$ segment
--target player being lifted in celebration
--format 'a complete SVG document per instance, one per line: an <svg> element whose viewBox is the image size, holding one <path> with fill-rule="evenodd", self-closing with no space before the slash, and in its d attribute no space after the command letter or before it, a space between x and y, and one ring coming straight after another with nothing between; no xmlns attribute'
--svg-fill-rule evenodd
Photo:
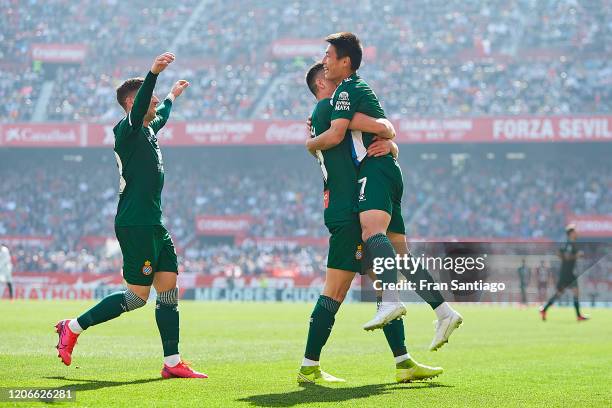
<svg viewBox="0 0 612 408"><path fill-rule="evenodd" d="M349 141L353 161L358 168L358 206L365 252L370 263L375 258L395 258L397 251L401 254L409 254L405 234L405 227L401 211L401 200L403 192L403 181L400 166L391 154L374 157L367 156L367 150L375 139L375 134L359 131L350 131ZM323 61L326 78L334 82L337 86L332 98L333 109L330 128L321 134L307 141L307 147L311 152L330 149L342 142L349 127L350 121L358 111L374 118L386 118L385 114L375 94L369 86L357 73L361 63L363 51L359 39L352 33L342 32L328 36L325 40L329 43ZM462 317L446 303L438 291L429 290L417 292L434 310L438 318L435 335L429 350L436 350L448 341L449 336L462 322ZM384 290L382 303L373 319L364 325L364 329L371 330L382 327L400 316L405 315L406 310L395 290ZM407 279L418 284L421 281L434 282L428 271L422 267L413 272L402 270ZM382 285L397 281L397 269L393 267L389 268L385 265L386 269L382 275Z"/></svg>
<svg viewBox="0 0 612 408"><path fill-rule="evenodd" d="M588 320L588 317L582 315L580 311L579 302L579 291L577 279L574 273L577 259L583 256L582 252L578 250L576 243L577 235L575 224L568 224L566 230L567 240L563 247L559 250L558 254L561 259L561 268L557 285L557 289L555 293L548 301L545 305L540 308L541 319L545 322L548 308L553 305L556 300L564 293L566 289L571 289L573 293L573 302L578 322Z"/></svg>
<svg viewBox="0 0 612 408"><path fill-rule="evenodd" d="M325 285L312 313L304 358L297 379L300 383L325 382L340 382L344 381L321 370L319 363L321 352L329 337L335 320L335 316L349 289L356 272L363 273L360 260L362 256L361 228L358 217L354 210L356 203L357 169L351 157L351 144L348 137L334 147L324 151L315 151L323 173L324 187L324 220L330 234L328 258ZM404 328L402 319L395 319L383 328L384 333L396 360L396 381L403 382L432 378L442 373L442 368L424 366L413 360L408 353L405 343ZM318 101L312 114L310 130L312 138L330 128L333 107L330 99L337 85L325 78L322 62L312 66L306 76L307 85ZM349 129L371 132L383 137L390 137L394 135L393 126L385 119L375 119L358 112L350 121ZM392 142L381 138L370 145L367 153L372 156L385 155L391 152L397 157L397 147Z"/></svg>
<svg viewBox="0 0 612 408"><path fill-rule="evenodd" d="M152 284L157 292L155 314L164 352L162 377L207 378L204 374L194 371L179 356L179 319L177 278L178 270L177 257L172 239L162 222L161 194L164 182L164 169L162 156L156 135L168 120L173 102L190 84L184 80L177 81L164 101L158 106L159 100L153 93L158 75L176 58L172 53L164 53L156 58L146 78L127 79L117 90L117 100L127 114L113 129L115 137L114 149L120 177L118 210L115 219L115 231L123 256L123 276L127 284L127 290L110 294L93 307L75 319L62 320L55 326L60 338L57 347L59 357L65 365L70 365L73 349L80 334L90 327L118 317L123 313L145 306Z"/></svg>

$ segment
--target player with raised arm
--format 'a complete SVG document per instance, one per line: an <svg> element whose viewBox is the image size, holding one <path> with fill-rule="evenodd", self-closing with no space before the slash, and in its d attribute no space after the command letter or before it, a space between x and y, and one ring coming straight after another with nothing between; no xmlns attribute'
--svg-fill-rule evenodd
<svg viewBox="0 0 612 408"><path fill-rule="evenodd" d="M205 374L194 371L188 364L181 360L178 348L179 340L179 320L177 279L178 269L177 256L173 242L162 222L161 194L164 182L164 168L161 152L156 135L168 120L173 102L190 84L184 80L177 81L168 95L158 107L159 100L153 93L158 75L176 58L172 53L166 52L156 58L146 78L130 78L117 88L117 100L127 114L113 129L115 137L114 150L120 177L118 210L115 219L115 231L123 256L123 276L127 284L127 290L108 295L97 304L77 318L59 321L55 327L60 339L57 345L58 355L66 366L71 364L73 349L80 334L90 327L118 317L123 313L143 307L146 303L153 285L157 293L155 316L162 343L164 355L161 374L163 378L208 378Z"/></svg>
<svg viewBox="0 0 612 408"><path fill-rule="evenodd" d="M356 202L357 169L350 155L351 146L348 137L338 145L328 150L315 152L323 173L324 189L324 218L326 226L331 234L330 239L325 285L312 313L304 357L297 379L299 383L326 382L341 382L345 381L320 370L320 353L331 333L337 311L345 298L356 273L363 273L360 260L362 256L361 226L355 210ZM408 353L405 343L404 328L402 319L395 319L383 328L386 338L396 360L396 381L403 382L432 378L442 373L442 368L424 366L413 360ZM324 77L323 64L319 63L312 66L306 76L307 85L318 101L311 117L311 138L329 129L333 108L330 98L336 85ZM350 121L349 128L389 136L394 132L393 127L387 119L375 119L358 112ZM372 156L391 154L397 157L397 146L389 140L380 139L372 143L367 152Z"/></svg>
<svg viewBox="0 0 612 408"><path fill-rule="evenodd" d="M396 254L409 254L405 234L405 227L401 211L401 200L403 192L403 181L400 167L395 158L388 154L376 157L367 156L367 150L376 138L374 134L361 131L351 131L348 137L351 147L351 154L353 161L358 168L358 205L364 247L370 263L373 258L395 258ZM351 119L359 112L375 118L385 118L386 116L375 94L369 86L357 73L361 63L363 51L359 40L353 33L341 32L327 36L328 45L323 62L326 78L334 82L337 86L332 99L333 109L330 128L316 137L307 141L307 147L311 152L333 148L344 140ZM434 337L429 350L436 350L446 343L452 332L462 324L463 318L445 302L439 291L433 290L416 291L432 307L438 318ZM371 330L383 327L398 317L405 314L406 310L395 290L384 290L382 303L373 319L364 324L364 329ZM424 280L432 284L434 280L425 268L419 268L415 271L402 271L409 281L417 282ZM382 283L386 284L397 281L397 267L386 268L382 275Z"/></svg>

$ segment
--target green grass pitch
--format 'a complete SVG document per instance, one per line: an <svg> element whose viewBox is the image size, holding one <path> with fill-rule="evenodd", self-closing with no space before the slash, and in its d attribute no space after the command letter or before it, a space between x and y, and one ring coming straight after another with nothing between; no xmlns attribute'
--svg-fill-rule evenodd
<svg viewBox="0 0 612 408"><path fill-rule="evenodd" d="M449 344L437 352L426 351L433 333L433 312L424 305L409 305L405 323L409 350L419 362L444 366L445 373L431 383L395 384L393 360L381 331L365 333L360 327L374 312L373 304L347 304L340 309L332 335L322 356L323 369L348 380L346 384L299 387L294 379L302 356L311 308L311 304L247 303L206 303L182 302L181 307L181 352L195 367L211 376L206 380L160 380L161 350L152 305L125 315L109 323L92 328L82 335L75 349L72 367L65 367L56 356L55 346L57 338L52 326L61 318L73 317L91 304L80 302L5 302L0 302L2 327L0 347L1 387L73 387L77 393L77 403L61 403L66 406L185 407L257 407L336 406L487 407L528 406L609 407L612 399L612 310L598 309L590 310L592 321L577 324L571 308L551 308L547 323L540 322L536 309L520 310L512 307L455 305L465 318L464 325L454 333ZM41 403L0 404L24 406L49 405Z"/></svg>

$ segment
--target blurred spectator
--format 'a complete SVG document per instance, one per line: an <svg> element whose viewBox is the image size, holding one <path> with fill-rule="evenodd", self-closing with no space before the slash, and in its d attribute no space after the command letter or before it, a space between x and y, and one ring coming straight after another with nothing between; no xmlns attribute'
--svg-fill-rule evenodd
<svg viewBox="0 0 612 408"><path fill-rule="evenodd" d="M422 160L407 147L399 156L405 173L403 206L408 237L472 237L523 238L542 237L557 239L568 214L612 214L611 165L608 160L594 154L574 155L571 150L531 160L507 160L503 155L494 159L473 158L458 162L445 158ZM258 273L266 253L251 257L257 249L213 244L199 239L195 228L197 215L249 215L255 220L246 235L250 237L328 237L322 218L321 176L317 165L298 147L277 147L268 148L164 149L166 180L163 196L165 222L184 258L185 270L210 270L215 262L241 264L242 273ZM60 265L69 270L85 269L98 271L117 268L120 262L105 246L90 248L83 241L84 236L113 237L113 220L117 203L118 174L112 155L109 151L89 150L68 160L61 152L29 150L0 154L4 166L0 169L0 235L52 236L53 242L47 251L23 247L18 268L23 267L50 270ZM299 251L285 258L297 257Z"/></svg>
<svg viewBox="0 0 612 408"><path fill-rule="evenodd" d="M0 97L11 102L3 108L2 121L30 121L43 76L32 73L31 46L37 43L87 43L88 59L81 65L64 65L46 74L55 84L47 109L46 120L69 121L112 121L122 114L114 98L114 89L124 78L144 75L148 60L176 41L177 65L159 80L161 93L180 77L190 80L193 88L186 93L174 118L187 119L303 118L313 105L303 81L307 60L271 62L270 47L278 39L321 39L321 55L326 44L322 40L332 27L349 27L360 36L365 46L375 50L376 58L366 58L361 72L379 94L390 117L445 115L607 113L611 110L612 1L608 0L579 1L575 0L504 0L451 2L439 0L400 1L382 5L370 0L355 5L347 0L299 2L290 3L280 0L250 2L209 2L185 32L181 32L200 0L190 0L179 4L140 0L124 3L115 0L71 2L66 0L36 1L0 0L0 58L12 67L0 81ZM341 11L350 6L351 14Z"/></svg>

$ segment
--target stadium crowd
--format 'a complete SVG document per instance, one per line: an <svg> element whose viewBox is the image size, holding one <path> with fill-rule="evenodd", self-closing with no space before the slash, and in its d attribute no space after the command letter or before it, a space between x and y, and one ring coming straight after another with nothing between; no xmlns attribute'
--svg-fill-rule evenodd
<svg viewBox="0 0 612 408"><path fill-rule="evenodd" d="M471 237L522 238L545 237L559 240L567 213L612 214L611 179L602 175L612 174L611 164L604 158L552 154L549 158L507 160L501 155L493 160L476 157L453 163L448 157L422 161L418 154L407 151L400 153L400 162L404 169L404 188L403 209L409 237ZM196 215L250 215L254 221L245 235L252 237L324 237L328 235L322 221L320 169L299 147L231 149L220 155L216 149L165 149L166 177L163 199L165 222L181 251L187 270L201 270L214 264L211 260L237 262L246 273L252 273L272 255L252 248L203 241L196 229ZM117 202L118 175L113 157L106 151L95 150L72 156L42 151L1 154L4 165L0 172L3 182L0 188L0 236L53 236L53 242L46 252L21 246L20 268L51 269L60 264L67 270L87 269L99 271L116 268L119 261L112 256L101 255L113 253L109 245L89 246L86 237L113 237L113 219ZM316 269L317 258L305 270ZM320 256L320 250L312 248L313 256Z"/></svg>
<svg viewBox="0 0 612 408"><path fill-rule="evenodd" d="M611 0L575 1L492 0L484 3L476 0L457 2L416 0L379 5L373 1L360 2L357 8L346 0L287 3L279 0L266 0L242 6L231 2L209 2L189 27L185 24L199 0L176 4L140 0L124 4L115 0L74 2L58 0L48 2L0 0L0 57L12 56L13 75L0 83L0 96L14 101L8 114L2 115L2 121L26 121L31 119L33 105L44 77L55 84L47 109L46 120L71 121L109 121L121 114L114 99L114 88L126 77L144 74L142 61L160 51L160 44L177 46L175 52L187 62L177 66L172 76L188 78L194 86L182 99L178 119L303 118L313 104L302 79L310 58L276 59L270 54L271 44L278 39L320 39L340 23L360 34L365 45L377 56L366 58L363 74L380 94L390 116L424 115L551 114L610 111L610 100L612 8ZM46 74L32 73L31 46L37 43L70 43L75 41L88 44L89 54L84 64L60 65L45 64ZM156 24L134 24L148 19Z"/></svg>
<svg viewBox="0 0 612 408"><path fill-rule="evenodd" d="M598 113L609 113L612 109L612 62L608 60L579 60L535 61L528 64L468 61L463 63L450 63L444 60L430 59L419 63L395 61L382 67L378 64L364 67L362 75L376 91L389 117L395 119L408 117L441 116L453 117L485 115L517 115L524 114L557 115L583 112ZM279 90L270 97L261 113L261 117L290 119L308 117L313 107L313 97L304 86L304 68L300 67L285 75L277 88Z"/></svg>
<svg viewBox="0 0 612 408"><path fill-rule="evenodd" d="M115 88L124 78L143 75L152 56L171 47L178 57L169 74L161 76L156 90L162 98L177 78L187 78L192 85L173 109L172 120L303 119L310 113L314 101L304 83L304 72L313 60L310 56L281 58L270 52L274 41L295 39L322 40L333 28L356 31L367 48L362 74L378 93L389 117L595 113L610 113L612 106L612 0L465 0L460 2L416 0L381 3L371 0L356 3L346 0L295 2L268 0L247 3L189 0L176 3L154 0L116 1L0 0L0 98L0 123L32 121L44 82L52 86L47 105L37 110L43 120L69 122L114 122L123 114L115 99ZM185 271L208 273L229 269L233 275L269 273L274 267L294 269L303 274L319 273L324 262L324 248L260 248L247 241L239 245L204 241L195 231L195 217L200 214L228 215L249 214L255 219L246 235L253 237L326 237L321 208L321 182L317 167L303 151L279 147L270 149L195 150L170 149L164 152L167 173L164 200L166 223L176 242ZM612 199L609 160L588 160L577 155L534 160L470 159L458 165L447 159L423 160L417 155L402 151L405 184L404 207L409 237L558 237L567 213L612 213ZM112 237L118 181L112 154L94 150L76 153L0 151L0 236L53 236L53 241L47 249L20 244L12 247L20 271L116 272L122 263L116 244L87 245L85 237ZM32 59L32 45L83 43L89 49L84 63L50 64Z"/></svg>

